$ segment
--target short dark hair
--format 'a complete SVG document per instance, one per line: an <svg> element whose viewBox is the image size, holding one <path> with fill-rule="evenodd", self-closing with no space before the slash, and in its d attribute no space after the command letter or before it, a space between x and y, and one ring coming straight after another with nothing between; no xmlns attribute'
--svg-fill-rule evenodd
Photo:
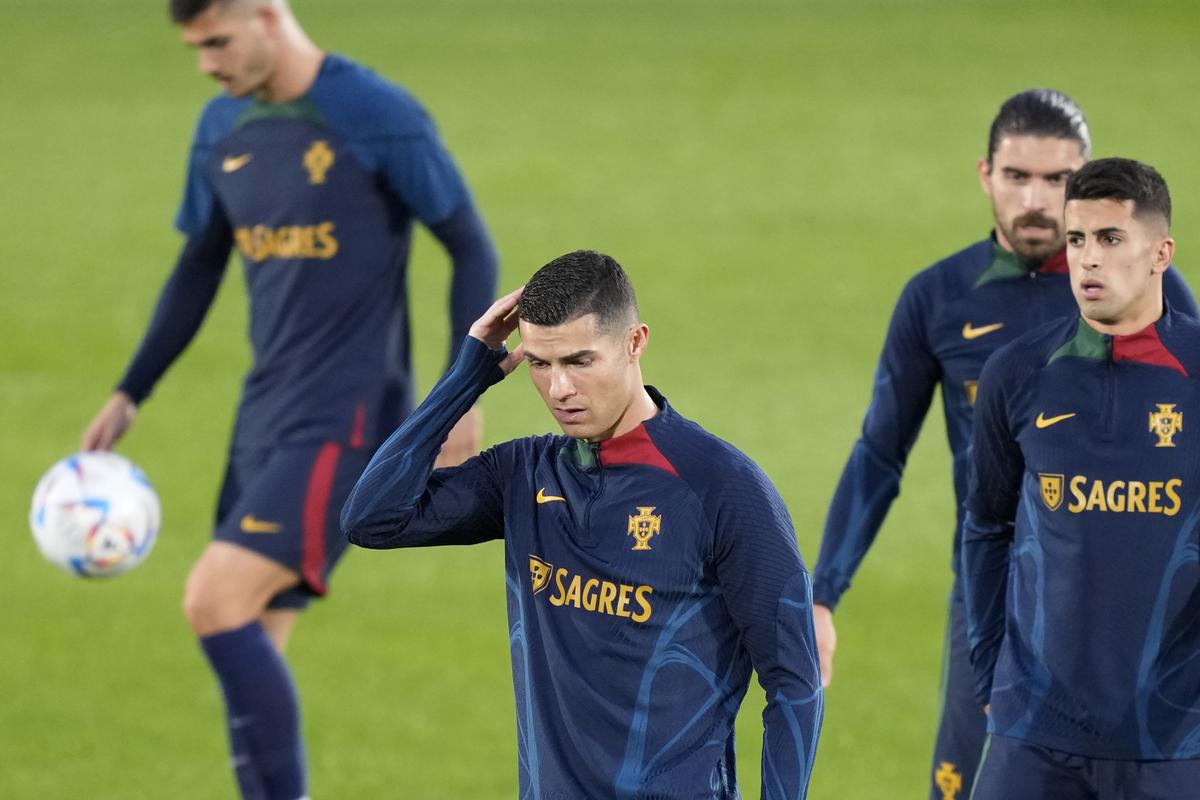
<svg viewBox="0 0 1200 800"><path fill-rule="evenodd" d="M169 0L170 15L173 22L180 25L188 23L214 5L226 5L232 0Z"/></svg>
<svg viewBox="0 0 1200 800"><path fill-rule="evenodd" d="M612 257L595 251L579 250L560 256L540 268L526 283L519 305L519 319L538 326L558 326L592 313L598 316L597 327L605 331L638 320L637 301L631 282L620 264Z"/></svg>
<svg viewBox="0 0 1200 800"><path fill-rule="evenodd" d="M1003 103L992 123L989 134L987 157L989 164L1002 139L1007 136L1018 135L1070 139L1078 142L1084 159L1091 158L1090 132L1084 114L1075 101L1063 93L1053 89L1039 88L1024 91L1012 96Z"/></svg>
<svg viewBox="0 0 1200 800"><path fill-rule="evenodd" d="M1091 162L1071 175L1067 183L1065 201L1111 199L1121 201L1133 201L1133 214L1139 217L1158 216L1164 219L1169 229L1171 220L1171 200L1167 184L1161 175L1153 167L1135 160L1123 158L1104 158Z"/></svg>

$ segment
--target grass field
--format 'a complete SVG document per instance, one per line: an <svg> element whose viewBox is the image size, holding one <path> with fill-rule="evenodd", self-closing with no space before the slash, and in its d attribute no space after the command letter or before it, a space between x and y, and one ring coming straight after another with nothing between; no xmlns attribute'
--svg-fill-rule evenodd
<svg viewBox="0 0 1200 800"><path fill-rule="evenodd" d="M467 176L503 254L503 286L514 286L551 257L582 246L610 251L629 268L653 335L645 371L680 410L757 458L788 500L806 559L815 560L825 508L860 423L884 326L901 285L916 269L984 235L991 218L972 171L999 101L1022 88L1047 84L1072 93L1089 115L1098 155L1132 155L1158 166L1174 189L1179 264L1199 282L1200 165L1193 134L1200 126L1200 26L1191 2L739 2L293 1L317 42L361 60L411 88L428 105ZM113 582L72 581L41 561L26 530L27 501L40 471L72 449L131 355L180 241L170 228L194 117L210 92L155 0L0 0L4 111L0 126L0 419L0 506L8 545L0 572L0 798L231 798L220 697L178 609L183 577L205 543L240 377L248 362L243 289L234 268L200 336L147 404L121 450L143 466L159 488L166 520L156 551L140 570ZM303 698L315 798L506 798L516 796L515 736L500 546L422 552L351 553L337 574L332 598L306 615L289 651ZM810 797L844 800L923 797L934 723L953 514L946 440L934 415L912 457L900 499L837 616L842 641ZM411 268L421 387L433 383L445 348L446 261L438 247L422 235ZM521 373L486 396L489 442L550 430L553 423ZM761 693L752 689L738 725L743 793L757 798Z"/></svg>

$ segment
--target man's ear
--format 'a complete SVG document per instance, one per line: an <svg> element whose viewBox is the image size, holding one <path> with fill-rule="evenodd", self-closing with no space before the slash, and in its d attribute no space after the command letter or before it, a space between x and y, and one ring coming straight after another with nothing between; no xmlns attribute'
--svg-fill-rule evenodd
<svg viewBox="0 0 1200 800"><path fill-rule="evenodd" d="M627 356L633 361L639 360L642 355L645 351L648 344L649 334L649 329L646 324L639 322L630 328L630 333L627 338Z"/></svg>
<svg viewBox="0 0 1200 800"><path fill-rule="evenodd" d="M1160 239L1156 245L1154 255L1153 267L1152 268L1154 273L1163 273L1172 264L1175 248L1175 241L1168 235Z"/></svg>

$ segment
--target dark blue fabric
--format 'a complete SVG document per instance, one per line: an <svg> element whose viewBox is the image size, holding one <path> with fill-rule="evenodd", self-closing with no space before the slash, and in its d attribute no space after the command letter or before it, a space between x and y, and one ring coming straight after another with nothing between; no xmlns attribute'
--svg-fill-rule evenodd
<svg viewBox="0 0 1200 800"><path fill-rule="evenodd" d="M957 514L951 557L952 568L957 569L963 502L965 498L972 413L971 392L988 357L1005 343L1047 321L1078 313L1066 273L1020 270L996 273L995 266L1011 259L988 237L916 274L906 285L896 305L875 374L873 391L860 438L852 449L828 511L819 557L813 572L815 601L833 608L838 603L873 542L896 495L909 452L921 428L935 389L940 385L947 436L952 455L952 476ZM1163 277L1166 296L1177 310L1195 316L1196 301L1174 267Z"/></svg>
<svg viewBox="0 0 1200 800"><path fill-rule="evenodd" d="M975 698L974 674L971 667L966 632L965 610L960 585L956 580L950 596L941 687L942 705L930 774L930 800L961 799L967 797L973 782L986 736L986 716Z"/></svg>
<svg viewBox="0 0 1200 800"><path fill-rule="evenodd" d="M962 578L979 703L990 702L990 732L1099 759L1185 759L1200 756L1200 660L1200 556L1196 544L1200 519L1200 426L1187 422L1200 408L1200 321L1168 309L1151 330L1187 373L1143 361L1113 360L1114 348L1132 340L1149 341L1147 331L1118 343L1070 317L1037 329L997 352L983 370L974 435L973 467L962 550ZM1170 443L1163 446L1153 420L1165 404L1182 415Z"/></svg>
<svg viewBox="0 0 1200 800"><path fill-rule="evenodd" d="M200 644L220 682L224 695L233 767L244 800L295 800L307 796L304 747L301 734L297 696L286 665L259 623L255 621L243 627L201 638Z"/></svg>
<svg viewBox="0 0 1200 800"><path fill-rule="evenodd" d="M811 587L786 509L775 489L751 460L682 417L652 389L660 413L630 433L596 446L561 436L526 438L499 445L453 469L432 470L437 450L454 423L500 375L496 354L469 338L454 365L400 430L380 448L352 493L341 521L352 542L369 547L405 547L504 539L511 652L517 707L520 789L523 797L737 797L732 727L753 667L766 691L762 775L765 798L803 798L806 793L821 720L822 699L811 615ZM640 456L632 461L611 455L632 442ZM641 549L634 532L656 531Z"/></svg>
<svg viewBox="0 0 1200 800"><path fill-rule="evenodd" d="M969 800L1182 800L1200 795L1200 760L1122 760L1089 758L1001 736L990 736L977 781Z"/></svg>
<svg viewBox="0 0 1200 800"><path fill-rule="evenodd" d="M453 258L450 310L452 339L457 342L496 294L497 256L462 179L427 114L411 96L355 63L331 54L306 95L290 103L270 104L219 97L206 106L195 133L177 225L189 238L182 260L161 298L151 327L121 386L142 399L193 336L213 297L232 242L241 253L250 305L249 335L254 362L245 380L234 435L235 447L264 447L322 440L371 447L379 443L411 409L413 389L406 273L414 218L429 225ZM217 247L210 230L225 231Z"/></svg>

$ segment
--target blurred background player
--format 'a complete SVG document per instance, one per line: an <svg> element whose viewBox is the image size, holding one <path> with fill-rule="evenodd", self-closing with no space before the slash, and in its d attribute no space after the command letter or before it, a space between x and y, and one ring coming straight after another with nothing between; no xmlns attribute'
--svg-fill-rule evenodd
<svg viewBox="0 0 1200 800"><path fill-rule="evenodd" d="M186 43L199 51L199 68L226 90L205 107L196 129L177 226L188 237L174 271L165 285L145 337L114 394L82 436L82 449L109 449L120 438L156 382L192 339L215 296L232 246L242 254L250 305L249 333L255 360L245 382L218 507L215 535L188 577L183 609L223 688L236 776L243 796L295 799L308 793L298 704L282 652L294 620L311 596L325 594L327 577L345 547L336 514L374 449L411 409L412 384L405 275L414 218L427 226L452 256L451 342L458 343L495 294L497 257L465 184L424 109L406 92L344 57L324 53L306 36L284 0L172 0L170 9ZM455 463L479 450L479 414L472 410L450 436L442 460Z"/></svg>
<svg viewBox="0 0 1200 800"><path fill-rule="evenodd" d="M953 479L957 509L952 564L957 565L972 415L977 380L986 359L999 347L1041 323L1075 313L1069 285L1062 224L1065 182L1091 155L1090 133L1081 109L1068 96L1048 88L1021 92L1005 101L990 127L987 155L976 166L983 191L991 201L995 224L991 235L929 267L910 280L899 298L887 333L861 438L856 442L831 502L814 577L815 621L825 681L831 680L836 636L831 615L875 537L898 490L904 465L926 414L935 388L940 384L948 439L953 456ZM944 800L967 796L985 735L985 718L973 695L960 587L956 582L951 591L942 682L943 703L930 777L930 798ZM1194 315L1195 301L1174 268L1165 275L1166 291L1177 309Z"/></svg>
<svg viewBox="0 0 1200 800"><path fill-rule="evenodd" d="M615 259L582 250L561 257L541 268L521 290L500 299L473 327L456 363L404 425L380 448L349 499L341 522L352 542L374 548L469 544L504 538L513 679L516 688L520 796L576 798L691 797L738 798L734 761L733 723L754 667L766 692L762 765L763 798L805 797L821 721L822 693L811 616L811 588L786 507L768 478L745 455L680 415L655 388L643 385L640 364L649 336L627 276ZM525 359L534 384L565 434L508 441L453 469L433 470L440 442L484 391ZM503 344L519 323L521 346L509 355Z"/></svg>
<svg viewBox="0 0 1200 800"><path fill-rule="evenodd" d="M1200 660L1200 559L1196 545L1200 505L1200 428L1187 419L1200 411L1200 324L1163 301L1163 281L1175 251L1170 232L1171 201L1166 184L1155 169L1128 159L1101 159L1074 173L1067 186L1065 220L1071 287L1081 313L1036 329L998 352L983 369L971 454L972 470L963 531L961 576L979 706L990 703L988 738L972 796L976 800L1167 798L1195 797L1200 783Z"/></svg>

